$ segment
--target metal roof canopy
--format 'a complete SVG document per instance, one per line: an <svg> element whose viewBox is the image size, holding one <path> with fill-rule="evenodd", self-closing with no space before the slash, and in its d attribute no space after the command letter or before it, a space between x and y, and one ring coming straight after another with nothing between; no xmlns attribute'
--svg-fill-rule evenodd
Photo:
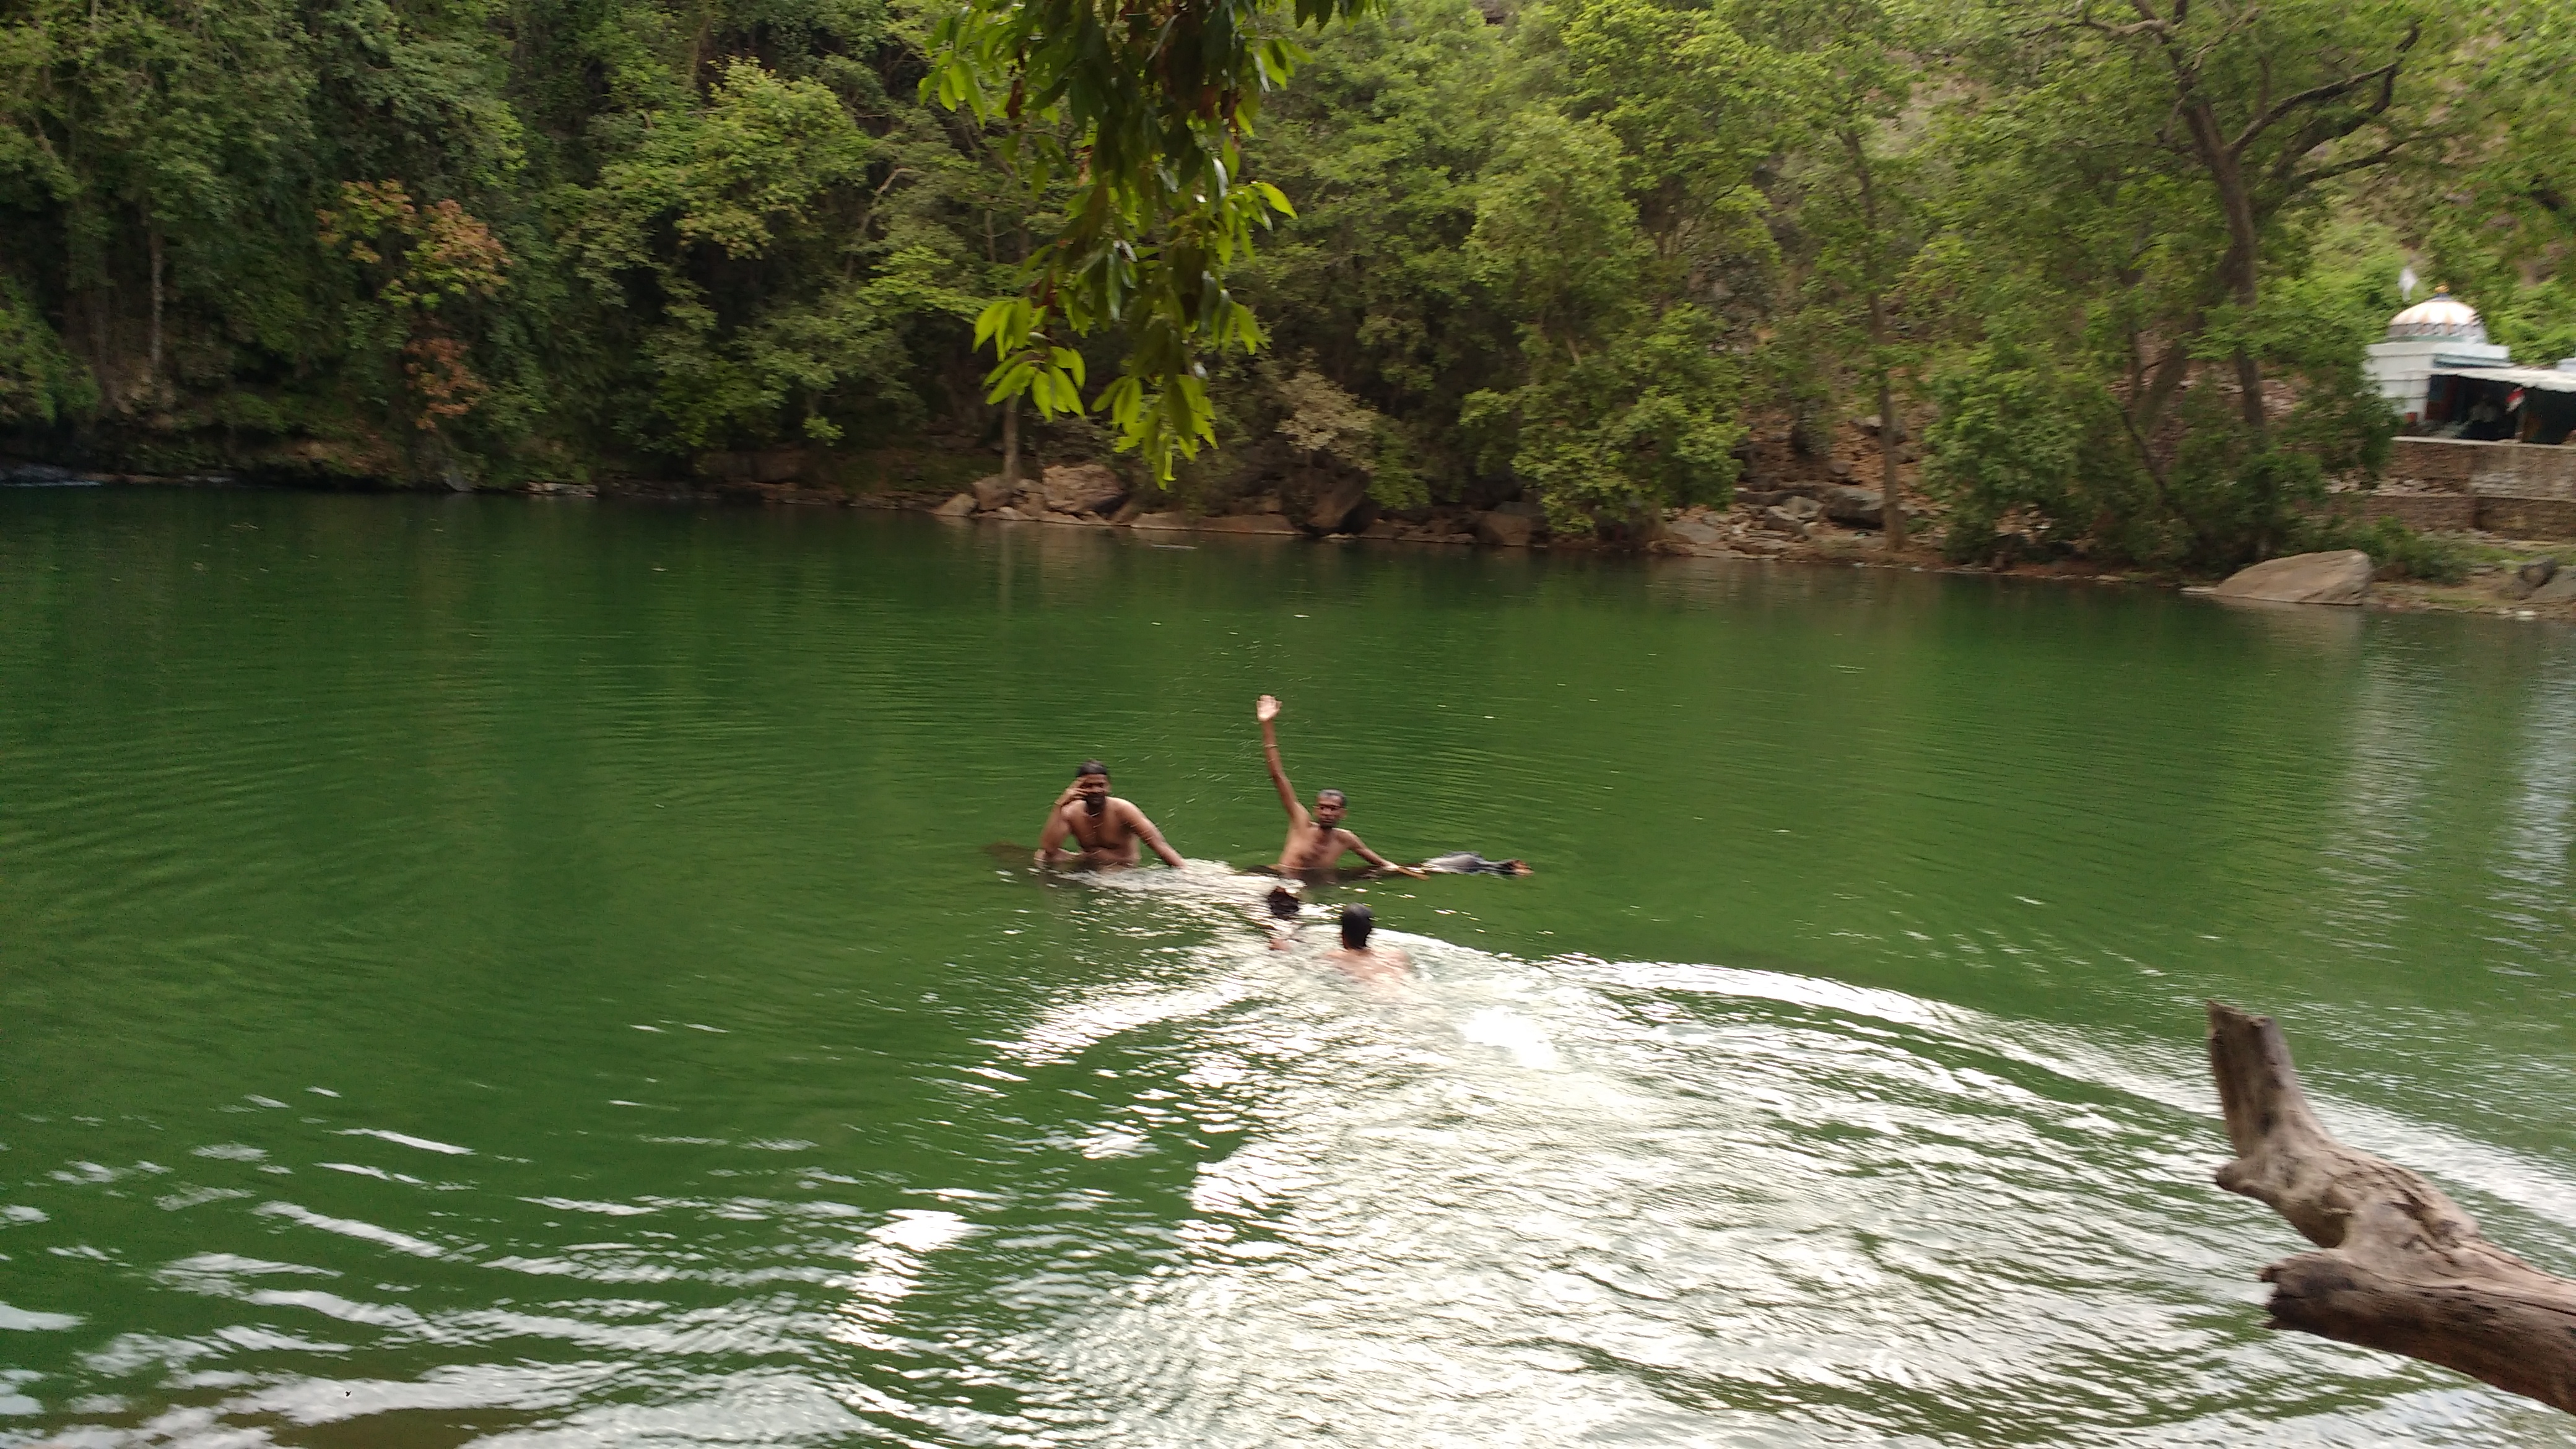
<svg viewBox="0 0 2576 1449"><path fill-rule="evenodd" d="M2480 380L2508 383L2547 391L2576 393L2576 372L2516 366L2488 367L2437 367L2433 370L2435 376L2457 376Z"/></svg>

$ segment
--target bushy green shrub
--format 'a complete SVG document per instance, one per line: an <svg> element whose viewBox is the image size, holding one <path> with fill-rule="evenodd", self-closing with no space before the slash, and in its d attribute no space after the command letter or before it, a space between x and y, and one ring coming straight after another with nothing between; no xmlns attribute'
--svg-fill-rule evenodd
<svg viewBox="0 0 2576 1449"><path fill-rule="evenodd" d="M2467 578L2472 561L2471 548L2461 540L2419 532L2397 518L2383 518L2365 524L2339 516L2311 525L2296 542L2303 550L2360 549L2369 555L2381 576L2435 583L2457 583Z"/></svg>

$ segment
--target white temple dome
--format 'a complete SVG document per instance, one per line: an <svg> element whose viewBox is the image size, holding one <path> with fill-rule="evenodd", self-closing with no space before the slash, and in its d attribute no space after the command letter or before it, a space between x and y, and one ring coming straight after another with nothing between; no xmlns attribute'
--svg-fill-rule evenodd
<svg viewBox="0 0 2576 1449"><path fill-rule="evenodd" d="M2389 341L2442 340L2484 344L2487 340L2486 332L2477 310L2451 296L2445 288L2437 288L2435 295L2423 303L2413 305L2397 313L2388 324L2386 336Z"/></svg>

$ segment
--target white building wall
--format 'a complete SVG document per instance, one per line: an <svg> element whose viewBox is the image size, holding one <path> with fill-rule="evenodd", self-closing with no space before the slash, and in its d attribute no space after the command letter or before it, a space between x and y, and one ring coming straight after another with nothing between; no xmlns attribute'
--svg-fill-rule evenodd
<svg viewBox="0 0 2576 1449"><path fill-rule="evenodd" d="M2445 366L2495 366L2511 364L2509 349L2499 344L2467 342L2455 339L2422 339L2376 343L2366 348L2365 374L2402 417L2420 418L2426 409L2429 375Z"/></svg>

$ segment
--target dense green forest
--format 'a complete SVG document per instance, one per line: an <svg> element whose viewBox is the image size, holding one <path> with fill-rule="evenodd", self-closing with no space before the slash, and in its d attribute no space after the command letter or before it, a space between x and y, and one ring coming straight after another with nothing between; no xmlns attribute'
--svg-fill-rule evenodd
<svg viewBox="0 0 2576 1449"><path fill-rule="evenodd" d="M1757 429L1809 448L1884 405L1923 423L1921 484L1944 503L1953 555L2045 546L2158 565L2217 566L2293 543L2322 477L2373 467L2390 425L2357 373L2409 261L2468 296L2527 361L2576 352L2576 293L2559 270L2576 228L2576 2L2447 7L2424 0L2007 0L1919 6L1897 0L1393 0L1314 24L1253 10L1295 76L1242 112L1241 170L1277 190L1224 280L1249 313L1234 345L1148 358L1147 382L1204 366L1204 450L1142 438L1180 495L1207 501L1317 473L1362 478L1387 503L1529 497L1563 532L1627 530L1660 506L1725 498ZM956 17L910 0L5 0L0 49L0 453L153 473L212 469L417 484L687 476L707 455L801 446L819 472L900 451L950 478L990 471L1005 422L975 325L1077 233L1097 128L1063 107L964 104L935 84ZM1097 316L1048 340L1090 403L1154 336ZM1141 434L1097 412L1011 418L1045 458L1105 456Z"/></svg>

